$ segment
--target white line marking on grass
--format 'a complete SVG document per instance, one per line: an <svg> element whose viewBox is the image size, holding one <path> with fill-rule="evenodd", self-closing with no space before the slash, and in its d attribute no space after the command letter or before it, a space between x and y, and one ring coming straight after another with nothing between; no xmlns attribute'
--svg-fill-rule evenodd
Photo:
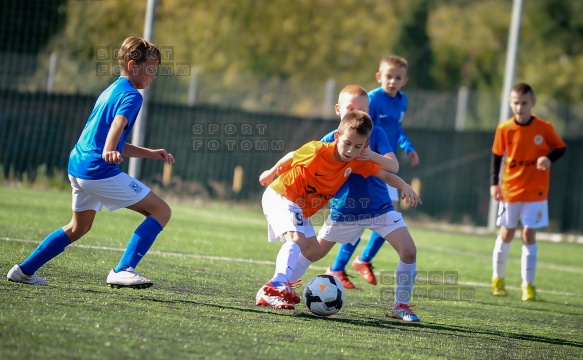
<svg viewBox="0 0 583 360"><path fill-rule="evenodd" d="M228 257L190 254L179 253L164 251L152 250L147 253L164 256L211 260L218 261L235 262L248 263L254 264L275 266L275 262L271 261L258 260ZM121 252L125 251L125 248L121 248L102 246L78 244L73 244L73 246L85 249L89 249L111 251ZM571 293L548 290L537 289L537 292L548 294L572 297L583 297L582 294ZM34 240L10 238L6 237L0 237L0 241L17 242L24 243L39 244L39 242ZM491 287L491 284L472 282L458 282L457 285L481 287ZM310 266L311 269L325 271L328 267L314 266ZM440 251L444 248L434 247L428 247L432 250L436 251ZM466 252L457 251L444 251L442 252L461 253L468 255ZM521 290L517 287L507 286L507 289L516 290Z"/></svg>
<svg viewBox="0 0 583 360"><path fill-rule="evenodd" d="M456 255L467 256L491 260L493 256L475 252L461 250L457 250L438 246L424 245L417 245L417 247L421 249L425 249L437 252L447 253ZM557 265L538 261L537 266L561 271L575 273L579 273L583 274L583 268L578 268L569 266ZM519 259L510 259L508 260L516 263L520 263L522 261Z"/></svg>

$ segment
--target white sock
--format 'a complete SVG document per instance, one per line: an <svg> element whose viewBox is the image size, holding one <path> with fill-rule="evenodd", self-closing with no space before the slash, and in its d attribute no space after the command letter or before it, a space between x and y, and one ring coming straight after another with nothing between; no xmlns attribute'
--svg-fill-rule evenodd
<svg viewBox="0 0 583 360"><path fill-rule="evenodd" d="M414 284L417 272L416 269L416 262L409 264L404 263L400 261L396 268L396 277L395 302L397 303L408 304L410 299Z"/></svg>
<svg viewBox="0 0 583 360"><path fill-rule="evenodd" d="M300 246L293 242L289 241L283 244L277 256L276 261L276 266L274 275L271 281L288 282L294 271L296 267L298 256L301 252Z"/></svg>
<svg viewBox="0 0 583 360"><path fill-rule="evenodd" d="M521 269L522 281L522 285L530 284L534 283L535 272L537 260L537 244L530 245L522 245Z"/></svg>
<svg viewBox="0 0 583 360"><path fill-rule="evenodd" d="M498 278L504 278L505 271L507 263L508 258L509 250L511 244L510 242L506 243L502 241L502 239L499 235L496 240L493 252L493 273L492 278L500 277Z"/></svg>
<svg viewBox="0 0 583 360"><path fill-rule="evenodd" d="M297 260L297 264L295 269L289 280L290 283L293 283L300 279L304 274L312 263L312 262L305 257L302 253L300 253Z"/></svg>

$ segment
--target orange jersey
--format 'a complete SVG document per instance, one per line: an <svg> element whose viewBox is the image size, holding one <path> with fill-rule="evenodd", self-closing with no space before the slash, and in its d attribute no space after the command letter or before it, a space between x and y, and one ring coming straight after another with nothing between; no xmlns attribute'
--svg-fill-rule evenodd
<svg viewBox="0 0 583 360"><path fill-rule="evenodd" d="M366 177L377 174L382 170L380 166L369 161L352 160L348 162L337 161L333 158L336 147L336 142L328 143L313 141L304 145L294 152L292 165L269 186L281 195L301 207L306 218L310 217L327 204L334 195L341 187L352 172Z"/></svg>
<svg viewBox="0 0 583 360"><path fill-rule="evenodd" d="M548 155L551 149L561 148L567 146L550 123L533 115L533 120L527 125L516 124L514 117L499 124L496 130L492 151L495 155L502 156L506 153L506 157L502 166L501 185L502 198L506 202L517 202L521 201L528 202L547 200L550 181L550 169L544 170L537 170L537 158Z"/></svg>

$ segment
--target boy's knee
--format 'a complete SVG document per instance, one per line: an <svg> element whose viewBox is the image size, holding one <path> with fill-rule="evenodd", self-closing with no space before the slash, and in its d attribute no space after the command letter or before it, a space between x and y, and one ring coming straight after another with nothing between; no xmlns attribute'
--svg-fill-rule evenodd
<svg viewBox="0 0 583 360"><path fill-rule="evenodd" d="M318 261L319 260L323 257L320 250L313 247L309 247L304 251L302 251L302 253L309 261L314 262Z"/></svg>
<svg viewBox="0 0 583 360"><path fill-rule="evenodd" d="M162 226L163 227L165 227L169 221L172 215L172 211L169 205L163 202L163 206L161 206L155 217Z"/></svg>
<svg viewBox="0 0 583 360"><path fill-rule="evenodd" d="M405 248L401 251L399 255L402 262L410 264L416 261L416 248L413 244L413 246L409 246Z"/></svg>
<svg viewBox="0 0 583 360"><path fill-rule="evenodd" d="M77 240L86 234L90 231L92 226L91 224L83 225L78 224L74 224L69 226L64 229L67 235L71 241L75 241Z"/></svg>

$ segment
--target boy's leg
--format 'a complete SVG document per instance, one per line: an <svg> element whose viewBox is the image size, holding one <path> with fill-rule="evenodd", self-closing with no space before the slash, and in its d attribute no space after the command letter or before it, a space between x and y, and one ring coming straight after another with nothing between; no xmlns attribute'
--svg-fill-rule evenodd
<svg viewBox="0 0 583 360"><path fill-rule="evenodd" d="M283 244L276 258L276 265L274 274L270 282L278 282L289 283L298 261L298 257L302 251L299 245L294 241L290 239ZM299 238L305 236L301 233L296 233Z"/></svg>
<svg viewBox="0 0 583 360"><path fill-rule="evenodd" d="M136 267L152 246L157 237L169 220L171 215L171 209L162 199L152 192L149 192L143 199L132 205L127 207L146 216L144 220L137 228L127 244L126 249L117 266L108 275L107 283L113 287L129 287L144 288L152 286L153 282L135 271Z"/></svg>
<svg viewBox="0 0 583 360"><path fill-rule="evenodd" d="M385 239L381 236L375 232L373 232L360 256L355 259L352 264L355 269L359 272L368 283L375 285L377 284L376 276L375 276L371 261L378 252L385 241Z"/></svg>
<svg viewBox="0 0 583 360"><path fill-rule="evenodd" d="M391 314L391 317L401 319L405 321L414 322L420 321L416 314L410 308L409 303L413 289L417 272L416 267L416 247L407 227L400 227L385 236L386 241L399 253L400 260L396 268L395 277L395 296Z"/></svg>
<svg viewBox="0 0 583 360"><path fill-rule="evenodd" d="M535 272L537 261L537 252L538 248L536 242L536 233L537 229L548 226L548 204L546 200L544 201L524 203L521 214L521 221L523 225L522 234L523 245L522 250L521 264L522 286L522 300L526 301L535 300L536 293L534 285Z"/></svg>
<svg viewBox="0 0 583 360"><path fill-rule="evenodd" d="M365 262L371 262L374 257L375 257L382 246L385 242L384 238L375 232L372 232L371 236L368 241L361 254L359 257L359 260Z"/></svg>
<svg viewBox="0 0 583 360"><path fill-rule="evenodd" d="M300 297L291 286L300 278L294 279L294 273L298 270L299 259L302 251L313 251L319 253L319 248L314 235L307 239L303 233L295 231L289 231L283 235L286 241L282 246L277 256L275 273L270 281L260 288L256 296L256 305L269 306L276 308L287 309L294 309L296 304L301 301Z"/></svg>
<svg viewBox="0 0 583 360"><path fill-rule="evenodd" d="M294 283L298 281L305 273L311 264L327 255L332 248L336 243L328 241L321 239L317 239L320 247L320 253L316 257L309 253L305 255L303 252L299 254L297 264L295 269L292 275L289 279L290 283Z"/></svg>
<svg viewBox="0 0 583 360"><path fill-rule="evenodd" d="M29 256L29 257L20 264L13 267L6 276L11 281L33 284L47 285L46 281L34 274L41 267L64 251L66 247L87 233L91 227L95 217L96 211L92 210L77 212L73 212L72 218L71 222L62 228L57 229L53 233L49 234Z"/></svg>
<svg viewBox="0 0 583 360"><path fill-rule="evenodd" d="M116 273L130 268L135 269L141 260L152 246L156 238L163 229L160 223L154 217L146 217L140 225L136 229L132 235L118 264L114 270Z"/></svg>
<svg viewBox="0 0 583 360"><path fill-rule="evenodd" d="M147 196L135 204L127 207L148 217L137 227L128 244L125 252L115 270L120 271L130 267L135 269L140 261L150 248L159 234L170 220L171 214L171 209L162 199L152 192L149 192Z"/></svg>
<svg viewBox="0 0 583 360"><path fill-rule="evenodd" d="M493 254L493 278L499 277L500 278L504 278L505 274L511 241L513 237L515 229L508 229L504 227L500 229L500 232L496 239Z"/></svg>
<svg viewBox="0 0 583 360"><path fill-rule="evenodd" d="M345 289L351 289L356 288L349 278L345 271L345 266L360 241L360 238L367 224L361 224L342 222L334 222L329 217L320 230L318 236L318 242L323 253L320 258L327 254L335 243L340 243L341 247L337 256L335 264L325 270L325 274L333 276L340 281Z"/></svg>
<svg viewBox="0 0 583 360"><path fill-rule="evenodd" d="M341 244L334 262L330 267L331 271L335 272L336 271L345 271L345 268L348 262L354 253L360 241L360 237L354 245L349 243L345 244Z"/></svg>
<svg viewBox="0 0 583 360"><path fill-rule="evenodd" d="M506 296L505 283L504 279L510 247L520 215L522 203L512 203L500 202L498 214L497 223L500 227L500 231L497 237L493 251L492 266L492 294L496 296Z"/></svg>
<svg viewBox="0 0 583 360"><path fill-rule="evenodd" d="M537 260L537 252L538 248L535 239L536 230L528 228L523 228L523 241L521 261L521 270L522 282L521 286L523 294L522 296L522 300L526 301L535 299L535 292L534 282Z"/></svg>

